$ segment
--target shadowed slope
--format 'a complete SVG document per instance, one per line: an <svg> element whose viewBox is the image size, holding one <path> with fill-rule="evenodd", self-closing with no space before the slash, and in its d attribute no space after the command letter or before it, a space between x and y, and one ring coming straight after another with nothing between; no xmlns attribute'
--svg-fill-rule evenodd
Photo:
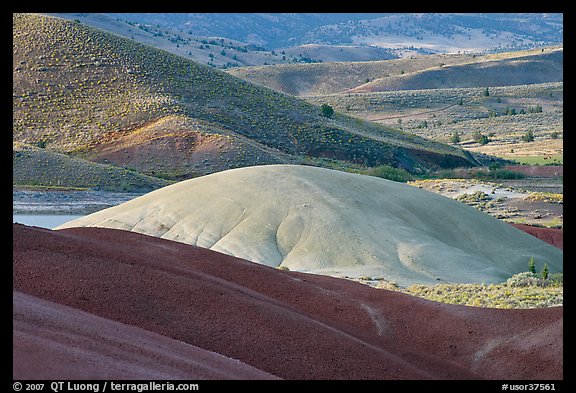
<svg viewBox="0 0 576 393"><path fill-rule="evenodd" d="M269 379L275 377L237 361L164 336L103 318L72 308L51 302L19 292L13 292L13 379L239 379Z"/></svg>
<svg viewBox="0 0 576 393"><path fill-rule="evenodd" d="M523 310L482 309L436 303L399 293L376 289L353 282L324 276L282 271L197 247L139 234L102 228L81 228L53 231L14 224L13 281L15 290L82 310L109 319L142 328L232 358L282 378L293 379L458 379L476 378L545 379L562 378L562 308Z"/></svg>
<svg viewBox="0 0 576 393"><path fill-rule="evenodd" d="M556 49L543 53L539 53L517 58L482 61L476 63L444 66L427 69L408 74L385 78L381 78L349 90L349 92L369 92L403 90L474 87L520 85L551 82L563 82L563 49Z"/></svg>
<svg viewBox="0 0 576 393"><path fill-rule="evenodd" d="M293 270L340 276L369 276L385 278L400 284L450 282L502 282L512 275L525 270L529 259L547 260L552 272L562 271L562 251L460 202L403 184L374 177L305 166L272 165L231 170L178 183L150 193L122 204L64 224L57 228L84 226L107 227L133 231L191 244L272 266L286 266Z"/></svg>

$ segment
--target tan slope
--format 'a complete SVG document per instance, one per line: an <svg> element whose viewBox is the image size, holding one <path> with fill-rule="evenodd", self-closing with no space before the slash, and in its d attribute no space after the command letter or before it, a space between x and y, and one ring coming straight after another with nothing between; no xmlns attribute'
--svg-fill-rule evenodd
<svg viewBox="0 0 576 393"><path fill-rule="evenodd" d="M121 155L111 154L105 157L112 164L140 170L138 159L129 160L146 148L157 153L172 173L165 177L175 179L242 166L286 161L269 157L272 150L299 160L307 157L336 159L370 166L387 164L416 171L441 167L473 166L477 163L465 152L460 149L403 133L393 128L363 121L338 113L329 118L323 115L320 106L248 82L176 55L109 33L76 22L34 14L13 14L13 141L43 145L58 152L96 159L100 153L100 144L117 140L122 146L102 146L106 154L118 148ZM200 160L189 162L192 169L183 168L184 162L173 162L172 157L178 150L164 144L179 144L189 152L181 133L174 139L140 139L142 145L133 143L150 124L171 123L174 115L184 120L184 127L163 130L169 133L177 130L187 132L192 139L197 132L209 133L214 140L227 136L236 136L224 151L224 158L210 152ZM245 145L237 140L249 143L251 151L244 155ZM115 137L127 138L122 142ZM151 170L143 165L142 170Z"/></svg>
<svg viewBox="0 0 576 393"><path fill-rule="evenodd" d="M517 74L499 74L500 70L489 68L493 72L492 79L508 81L502 85L533 83L540 82L528 82L530 77L536 80L557 81L557 73L559 64L557 56L562 54L562 47L549 47L543 52L539 50L517 51L485 55L463 54L446 54L418 55L399 59L358 62L353 61L343 62L307 64L286 64L269 66L243 67L226 70L229 74L297 96L307 96L366 91L382 91L383 87L396 83L400 86L417 75L424 74L416 81L421 84L428 78L436 77L438 71L443 78L447 69L452 70L451 66L462 66L466 68L453 68L459 72L478 72L478 78L473 74L464 76L477 84L482 81L481 87L491 80L486 80L482 70L478 71L480 67L507 64L523 65L515 69L523 72ZM546 69L538 74L529 75L536 67L533 62L543 62L548 66L550 61L555 64L552 70ZM456 86L449 86L444 82L443 88ZM522 68L528 63L530 68ZM429 85L438 82L428 81Z"/></svg>
<svg viewBox="0 0 576 393"><path fill-rule="evenodd" d="M460 64L475 61L476 55L466 55L435 54L433 55L420 55L413 58L406 58L387 60L359 62L355 61L315 63L311 64L289 64L233 68L225 71L240 78L297 96L307 96L339 93L365 84L379 78L418 71L443 64Z"/></svg>
<svg viewBox="0 0 576 393"><path fill-rule="evenodd" d="M271 165L230 170L174 184L119 205L61 225L58 229L79 226L96 226L129 230L195 245L272 266L285 266L293 270L341 276L370 276L386 278L400 284L450 282L501 282L513 274L526 270L529 258L548 262L552 272L563 271L561 251L507 224L454 200L406 185L378 178L307 166Z"/></svg>
<svg viewBox="0 0 576 393"><path fill-rule="evenodd" d="M109 163L128 168L150 175L172 180L181 180L231 168L256 164L287 163L295 160L288 155L240 135L228 131L212 123L177 115L171 115L148 123L138 129L115 132L109 132L91 144L87 158L96 162Z"/></svg>
<svg viewBox="0 0 576 393"><path fill-rule="evenodd" d="M349 92L366 92L447 88L458 88L519 85L563 81L563 48L532 54L516 57L505 57L465 64L440 66L405 74L381 78L349 90Z"/></svg>

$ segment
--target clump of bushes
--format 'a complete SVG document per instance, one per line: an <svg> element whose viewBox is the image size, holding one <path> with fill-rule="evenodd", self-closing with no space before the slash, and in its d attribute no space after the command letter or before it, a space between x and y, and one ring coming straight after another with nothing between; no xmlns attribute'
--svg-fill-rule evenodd
<svg viewBox="0 0 576 393"><path fill-rule="evenodd" d="M330 118L333 116L334 112L334 111L333 107L328 104L324 104L326 103L322 104L321 109L322 115L325 117Z"/></svg>
<svg viewBox="0 0 576 393"><path fill-rule="evenodd" d="M541 201L551 203L563 204L563 194L559 193L539 192L531 192L525 199L525 200L536 201Z"/></svg>
<svg viewBox="0 0 576 393"><path fill-rule="evenodd" d="M400 168L395 168L391 166L387 165L383 165L371 168L364 172L364 174L377 177L399 182L406 182L413 179L412 175L404 169Z"/></svg>
<svg viewBox="0 0 576 393"><path fill-rule="evenodd" d="M505 283L506 286L511 287L519 287L540 286L542 287L550 285L549 281L545 280L537 274L529 271L527 272L522 272L514 275L508 279Z"/></svg>
<svg viewBox="0 0 576 393"><path fill-rule="evenodd" d="M476 191L472 193L465 193L458 196L455 199L459 201L466 202L477 202L486 201L491 199L489 195L482 191Z"/></svg>
<svg viewBox="0 0 576 393"><path fill-rule="evenodd" d="M522 173L500 168L496 168L488 171L475 171L472 175L472 177L479 179L485 180L490 179L521 179L526 176Z"/></svg>
<svg viewBox="0 0 576 393"><path fill-rule="evenodd" d="M550 273L546 262L539 273L537 272L534 258L530 258L528 265L528 271L515 274L503 283L499 284L442 284L430 285L416 284L403 288L395 284L391 285L385 281L374 284L365 280L358 281L383 289L398 291L430 300L446 303L480 307L499 308L538 308L559 306L563 305L563 273Z"/></svg>

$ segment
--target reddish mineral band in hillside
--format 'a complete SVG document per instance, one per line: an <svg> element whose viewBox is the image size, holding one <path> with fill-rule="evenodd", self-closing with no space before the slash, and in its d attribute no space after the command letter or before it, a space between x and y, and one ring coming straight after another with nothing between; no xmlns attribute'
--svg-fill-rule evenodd
<svg viewBox="0 0 576 393"><path fill-rule="evenodd" d="M76 227L107 227L142 233L198 246L271 266L284 266L292 270L343 277L375 277L393 281L403 286L412 284L461 283L501 283L514 274L525 271L531 257L538 261L547 261L552 272L563 272L562 251L510 225L455 200L404 184L375 177L301 165L269 165L234 169L176 183L121 204L61 225L56 229Z"/></svg>
<svg viewBox="0 0 576 393"><path fill-rule="evenodd" d="M14 350L13 378L79 379L96 377L137 378L154 375L178 378L269 378L274 376L285 379L484 379L536 380L563 378L563 307L539 309L488 309L438 303L396 292L372 288L352 281L326 276L284 271L194 246L132 232L105 228L73 228L56 231L13 224Z"/></svg>
<svg viewBox="0 0 576 393"><path fill-rule="evenodd" d="M134 326L130 326L59 304L15 291L13 295L13 379L163 379L277 379L273 376L253 368L239 361Z"/></svg>

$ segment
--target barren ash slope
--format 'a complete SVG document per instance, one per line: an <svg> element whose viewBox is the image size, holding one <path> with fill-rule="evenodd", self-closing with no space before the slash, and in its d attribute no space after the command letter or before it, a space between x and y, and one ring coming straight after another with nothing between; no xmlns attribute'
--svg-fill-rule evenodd
<svg viewBox="0 0 576 393"><path fill-rule="evenodd" d="M384 163L414 171L423 171L434 168L476 165L471 156L463 150L337 113L330 118L323 116L320 107L296 98L240 79L176 55L77 22L33 14L13 14L13 142L28 144L91 161L112 165L171 180L179 180L231 168L262 164L304 162L311 158L325 157L372 166Z"/></svg>
<svg viewBox="0 0 576 393"><path fill-rule="evenodd" d="M563 252L511 226L460 202L404 184L378 178L315 167L292 165L269 165L235 169L177 183L116 206L61 225L57 229L76 227L105 227L137 232L195 245L271 266L286 266L291 270L349 277L373 276L393 281L403 286L415 283L434 284L439 282L470 283L496 283L526 269L529 257L548 262L551 271L562 272Z"/></svg>
<svg viewBox="0 0 576 393"><path fill-rule="evenodd" d="M104 228L71 228L56 231L13 224L13 285L14 291L13 379L82 379L87 378L150 379L150 375L178 379L265 379L277 377L285 379L410 380L467 379L546 380L563 378L563 307L539 309L490 309L437 303L397 292L377 289L354 282L320 275L284 271L194 246L133 232Z"/></svg>

